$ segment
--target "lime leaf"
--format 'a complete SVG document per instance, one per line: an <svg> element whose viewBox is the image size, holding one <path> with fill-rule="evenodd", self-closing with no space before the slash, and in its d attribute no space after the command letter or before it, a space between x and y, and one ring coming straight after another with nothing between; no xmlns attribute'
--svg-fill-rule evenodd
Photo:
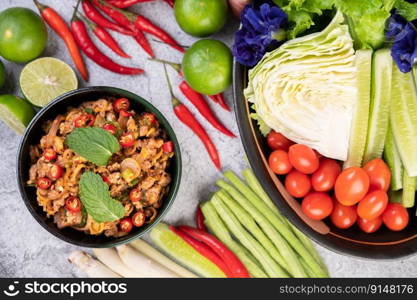
<svg viewBox="0 0 417 300"><path fill-rule="evenodd" d="M87 128L77 128L66 137L65 142L74 152L99 166L104 166L107 164L110 157L119 150L119 144L117 139L111 134L102 128L94 127L89 127Z"/></svg>
<svg viewBox="0 0 417 300"><path fill-rule="evenodd" d="M109 222L117 220L123 217L125 212L122 204L110 196L108 186L99 175L92 172L86 172L81 175L79 186L80 188L80 198L88 214L97 222Z"/></svg>

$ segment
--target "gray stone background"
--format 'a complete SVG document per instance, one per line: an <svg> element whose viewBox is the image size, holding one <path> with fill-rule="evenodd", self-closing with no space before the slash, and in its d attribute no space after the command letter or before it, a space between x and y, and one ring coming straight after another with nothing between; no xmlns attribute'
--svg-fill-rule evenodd
<svg viewBox="0 0 417 300"><path fill-rule="evenodd" d="M18 193L15 178L15 156L20 138L0 121L0 277L77 277L86 275L67 262L67 256L75 247L61 241L48 233L34 220L25 207ZM133 77L118 75L102 69L87 58L86 62L91 75L89 83L80 82L80 87L88 85L105 85L119 87L136 93L152 102L168 119L176 132L182 147L183 165L183 180L177 199L165 219L166 222L177 224L188 223L192 225L195 208L198 202L207 200L210 194L215 189L214 182L221 175L212 165L202 145L192 132L178 121L172 112L168 90L164 79L162 66L157 63L148 61L145 54L133 40L114 33L120 44L134 59L128 60L119 58L106 48L101 45L102 50L117 61L123 64L143 67L147 71L145 75ZM336 254L317 245L318 250L324 258L330 270L331 276L338 277L417 277L417 256L409 259L389 262L362 260ZM190 45L195 40L182 32L176 23L171 8L161 1L139 4L133 9L152 20L170 33L183 45ZM246 166L244 151L239 139L230 139L212 129L196 112L194 108L188 105L206 128L218 147L224 168L238 172ZM53 32L49 31L48 45L43 56L53 56L59 58L72 65L64 44ZM4 92L19 94L18 79L22 66L2 60L8 71L8 85ZM179 62L182 54L165 45L152 40L152 46L158 58ZM76 0L41 0L42 3L53 6L68 22ZM213 104L217 114L231 130L237 134L238 130L233 113L228 113ZM222 32L214 37L222 40L230 45L237 26L236 22L230 21ZM31 0L0 0L0 10L14 6L35 7ZM177 86L180 78L172 70L169 75ZM232 107L232 97L230 89L225 95ZM177 95L184 100L178 89L174 89Z"/></svg>

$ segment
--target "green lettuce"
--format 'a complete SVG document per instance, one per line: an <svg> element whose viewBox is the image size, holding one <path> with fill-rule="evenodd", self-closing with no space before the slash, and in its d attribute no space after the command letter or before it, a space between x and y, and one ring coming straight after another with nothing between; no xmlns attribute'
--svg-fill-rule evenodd
<svg viewBox="0 0 417 300"><path fill-rule="evenodd" d="M401 15L406 19L409 21L413 21L413 20L417 19L417 4L413 4L408 2L404 0L397 0L395 4L396 12L397 13Z"/></svg>

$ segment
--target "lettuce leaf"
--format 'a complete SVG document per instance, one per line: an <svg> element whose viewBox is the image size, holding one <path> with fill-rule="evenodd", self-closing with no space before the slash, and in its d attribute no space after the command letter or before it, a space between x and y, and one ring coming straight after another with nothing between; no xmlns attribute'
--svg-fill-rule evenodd
<svg viewBox="0 0 417 300"><path fill-rule="evenodd" d="M257 124L260 131L263 136L267 136L271 129L256 112L256 107L254 103L251 107L255 112L250 114L250 115L253 120L257 121Z"/></svg>
<svg viewBox="0 0 417 300"><path fill-rule="evenodd" d="M408 21L412 21L416 19L417 19L417 4L410 3L404 0L397 0L395 4L396 12L397 13L403 16Z"/></svg>

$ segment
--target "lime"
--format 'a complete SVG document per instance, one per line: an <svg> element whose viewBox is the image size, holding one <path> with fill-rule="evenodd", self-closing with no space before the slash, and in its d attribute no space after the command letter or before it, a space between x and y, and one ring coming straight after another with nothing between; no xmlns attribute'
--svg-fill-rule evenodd
<svg viewBox="0 0 417 300"><path fill-rule="evenodd" d="M226 0L176 0L175 3L174 9L176 20L183 31L193 36L200 37L205 37L213 34L219 31L224 25L226 23L228 10L228 5Z"/></svg>
<svg viewBox="0 0 417 300"><path fill-rule="evenodd" d="M33 107L25 100L20 98L13 95L0 95L0 117L9 127L15 131L20 134L24 132L25 128L29 123L35 114Z"/></svg>
<svg viewBox="0 0 417 300"><path fill-rule="evenodd" d="M14 7L5 10L0 13L0 55L6 59L11 61L20 63L27 62L39 56L43 51L47 42L47 29L41 18L33 11L27 8L18 7Z"/></svg>
<svg viewBox="0 0 417 300"><path fill-rule="evenodd" d="M25 66L22 71L20 77L20 87L25 97L33 104L37 106L44 106L57 97L66 92L76 89L78 85L76 76L72 68L62 61L58 59L50 57L44 57L33 61Z"/></svg>
<svg viewBox="0 0 417 300"><path fill-rule="evenodd" d="M0 87L1 89L4 85L6 80L6 71L3 63L0 60Z"/></svg>
<svg viewBox="0 0 417 300"><path fill-rule="evenodd" d="M185 54L182 62L183 72L186 80L194 90L207 95L213 95L224 91L230 86L232 79L232 55L230 49L223 43L216 40L207 39L198 41L189 48Z"/></svg>

